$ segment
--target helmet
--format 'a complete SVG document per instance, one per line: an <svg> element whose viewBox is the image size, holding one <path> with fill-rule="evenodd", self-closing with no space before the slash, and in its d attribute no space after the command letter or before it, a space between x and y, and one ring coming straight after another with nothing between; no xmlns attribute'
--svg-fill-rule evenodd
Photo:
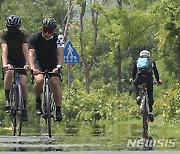
<svg viewBox="0 0 180 154"><path fill-rule="evenodd" d="M53 29L57 27L56 22L54 19L50 18L45 18L42 23L43 27L45 27L49 29Z"/></svg>
<svg viewBox="0 0 180 154"><path fill-rule="evenodd" d="M148 57L149 59L150 56L150 52L146 50L142 50L140 53L140 57Z"/></svg>
<svg viewBox="0 0 180 154"><path fill-rule="evenodd" d="M11 15L7 17L6 20L5 24L7 28L14 28L19 29L21 24L21 20L20 17L19 17L15 15Z"/></svg>

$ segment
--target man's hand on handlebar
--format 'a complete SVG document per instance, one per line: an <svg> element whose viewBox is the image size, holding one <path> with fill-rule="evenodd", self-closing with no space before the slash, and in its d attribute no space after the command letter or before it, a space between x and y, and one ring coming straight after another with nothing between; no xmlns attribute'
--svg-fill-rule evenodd
<svg viewBox="0 0 180 154"><path fill-rule="evenodd" d="M53 71L52 72L56 74L60 73L62 68L62 66L61 65L57 65L57 67L53 69Z"/></svg>
<svg viewBox="0 0 180 154"><path fill-rule="evenodd" d="M24 69L26 70L30 70L30 66L27 62L25 66L24 64Z"/></svg>
<svg viewBox="0 0 180 154"><path fill-rule="evenodd" d="M40 71L37 69L31 69L34 75L35 73L35 75L39 74Z"/></svg>
<svg viewBox="0 0 180 154"><path fill-rule="evenodd" d="M7 64L3 66L3 67L5 71L9 69L12 69L14 67L10 64Z"/></svg>
<svg viewBox="0 0 180 154"><path fill-rule="evenodd" d="M60 73L59 72L59 68L54 68L52 72L56 74Z"/></svg>

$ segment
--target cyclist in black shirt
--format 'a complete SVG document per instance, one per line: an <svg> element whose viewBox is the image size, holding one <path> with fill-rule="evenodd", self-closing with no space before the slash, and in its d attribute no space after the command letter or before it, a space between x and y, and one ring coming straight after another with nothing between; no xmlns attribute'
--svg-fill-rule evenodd
<svg viewBox="0 0 180 154"><path fill-rule="evenodd" d="M133 78L135 89L136 94L137 98L137 104L140 105L141 96L140 98L139 93L139 89L138 85L141 85L142 83L146 83L148 96L149 100L149 110L150 112L148 113L150 121L152 122L154 121L153 112L153 107L152 107L154 103L153 94L153 71L155 76L155 77L159 85L160 84L163 82L159 79L159 74L157 69L156 64L154 61L150 60L150 52L146 50L142 50L140 53L140 57L148 58L149 59L149 63L150 65L148 71L142 71L137 68L137 60L135 64L134 64L132 76Z"/></svg>
<svg viewBox="0 0 180 154"><path fill-rule="evenodd" d="M58 73L58 69L61 69L64 59L64 39L62 35L59 35L55 33L55 28L57 27L56 22L53 18L47 18L43 20L42 25L42 30L32 35L29 40L29 57L30 67L36 75L34 76L35 78L35 82L34 89L36 100L36 112L39 116L42 112L41 105L41 97L43 82L43 76L42 74L38 74L39 71L46 71L44 70L52 71L57 74L51 75L51 79L50 79L52 86L53 94L56 105L56 120L60 122L62 119L61 109L62 99L62 94L60 86L60 79Z"/></svg>
<svg viewBox="0 0 180 154"><path fill-rule="evenodd" d="M10 108L10 91L12 83L13 74L13 70L7 70L14 67L18 67L27 69L29 65L28 64L28 46L27 42L28 42L27 30L21 28L21 20L19 16L13 15L11 15L7 17L5 24L7 29L3 29L0 33L0 42L2 50L2 60L3 68L6 70L4 82L5 96L5 101L4 106L5 110L9 110ZM20 73L20 81L22 89L23 97L23 99L25 110L23 110L23 116L22 120L24 121L28 121L27 108L26 110L27 96L27 92L28 94L26 82L27 80L26 74L27 76L26 70L21 70Z"/></svg>

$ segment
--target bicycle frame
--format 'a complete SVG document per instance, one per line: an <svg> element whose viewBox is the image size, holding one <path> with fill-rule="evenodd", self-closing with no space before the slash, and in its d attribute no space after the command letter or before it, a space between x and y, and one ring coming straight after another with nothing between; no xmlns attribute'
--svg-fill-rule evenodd
<svg viewBox="0 0 180 154"><path fill-rule="evenodd" d="M24 107L23 103L23 99L21 87L20 82L20 76L19 72L20 70L24 70L24 68L13 68L11 69L7 69L9 70L13 70L14 72L14 79L12 85L12 87L10 91L10 101L11 107L10 114L12 121L12 130L13 136L15 136L18 130L18 136L22 135L21 134L22 128L22 111ZM3 78L1 79L4 79L4 69L3 72Z"/></svg>
<svg viewBox="0 0 180 154"><path fill-rule="evenodd" d="M51 115L51 107L54 106L54 102L53 102L51 97L52 95L51 89L50 86L50 78L49 76L50 72L45 71L44 81L43 88L43 99L42 103L43 101L42 105L43 105L42 107L43 115L45 118L46 123L48 126L48 133L50 138L52 136L51 127L51 117L55 118L54 117L52 113ZM55 110L55 107L53 107L54 111L53 109L53 114Z"/></svg>
<svg viewBox="0 0 180 154"><path fill-rule="evenodd" d="M47 109L46 111L47 107L47 103L49 102L45 102L45 99L48 99L49 99L50 103L49 101L50 105L50 110L51 108L50 112L55 111L55 107L52 105L54 105L53 102L54 104L53 100L53 96L50 85L50 79L49 74L54 74L53 72L49 72L45 71L46 72L42 72L40 73L46 75L44 76L43 87L43 98L44 100L41 102L43 102L42 105L43 116L46 117L47 117Z"/></svg>
<svg viewBox="0 0 180 154"><path fill-rule="evenodd" d="M42 116L45 120L45 122L48 126L48 133L50 138L52 136L51 129L51 118L54 118L53 113L54 115L55 109L55 104L53 98L53 94L51 90L50 78L49 76L50 74L54 74L54 72L48 72L47 70L43 72L39 72L38 74L42 74L44 75L43 88L42 105ZM63 72L59 71L60 75L60 79L62 79L62 75L61 73ZM32 84L33 82L33 75L32 77Z"/></svg>
<svg viewBox="0 0 180 154"><path fill-rule="evenodd" d="M146 83L143 83L142 86L142 95L141 99L142 97L141 101L140 110L142 114L143 118L143 138L148 138L148 126L149 118L148 120L149 105L148 95L147 92Z"/></svg>

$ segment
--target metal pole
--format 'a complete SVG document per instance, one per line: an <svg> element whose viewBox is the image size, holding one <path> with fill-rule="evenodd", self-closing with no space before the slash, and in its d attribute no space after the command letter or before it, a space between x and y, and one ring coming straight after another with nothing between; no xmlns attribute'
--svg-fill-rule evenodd
<svg viewBox="0 0 180 154"><path fill-rule="evenodd" d="M70 71L71 67L71 64L67 64L68 70L68 88L70 88L71 81L70 81L71 69Z"/></svg>

